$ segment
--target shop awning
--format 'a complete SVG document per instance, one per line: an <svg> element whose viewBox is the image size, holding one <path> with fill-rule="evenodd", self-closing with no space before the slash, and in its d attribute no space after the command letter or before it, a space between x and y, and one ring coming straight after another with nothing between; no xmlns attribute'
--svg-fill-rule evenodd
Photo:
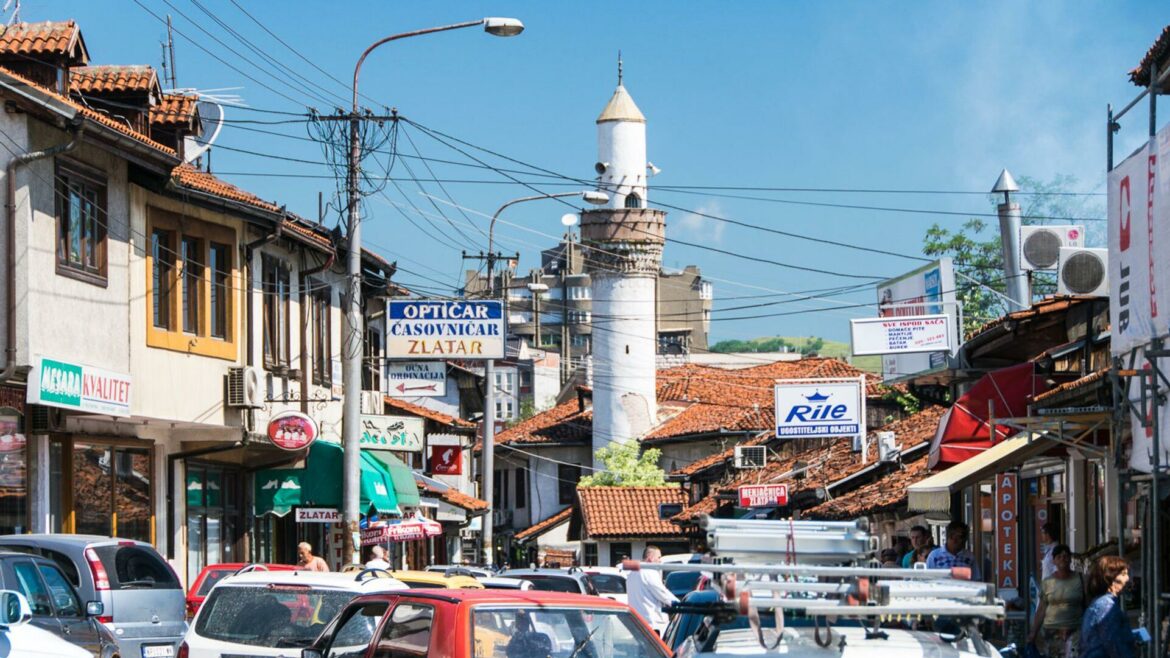
<svg viewBox="0 0 1170 658"><path fill-rule="evenodd" d="M382 465L389 474L396 496L399 507L418 507L420 503L420 494L412 471L409 467L390 451L378 450L365 450L363 454L368 454Z"/></svg>
<svg viewBox="0 0 1170 658"><path fill-rule="evenodd" d="M996 473L1012 467L1053 447L1052 443L1042 438L1040 434L1025 434L1003 441L937 474L911 485L907 488L909 510L914 511L949 511L951 495Z"/></svg>
<svg viewBox="0 0 1170 658"><path fill-rule="evenodd" d="M310 449L305 469L268 469L255 472L255 514L274 513L280 515L286 514L295 506L306 506L342 508L343 450L339 444L317 440ZM372 507L382 514L397 514L401 513L394 483L391 475L379 460L362 450L360 465L360 504L364 514Z"/></svg>

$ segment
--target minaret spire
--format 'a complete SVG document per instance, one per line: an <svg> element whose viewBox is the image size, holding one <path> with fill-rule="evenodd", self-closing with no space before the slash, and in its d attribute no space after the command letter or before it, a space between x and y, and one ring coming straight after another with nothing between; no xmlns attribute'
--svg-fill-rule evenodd
<svg viewBox="0 0 1170 658"><path fill-rule="evenodd" d="M623 65L621 51L619 48L617 64L618 78L618 86L622 86L623 82Z"/></svg>

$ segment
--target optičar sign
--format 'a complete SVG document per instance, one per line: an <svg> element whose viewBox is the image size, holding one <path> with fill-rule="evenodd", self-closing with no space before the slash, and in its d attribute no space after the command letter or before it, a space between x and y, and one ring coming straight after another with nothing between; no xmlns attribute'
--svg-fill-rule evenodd
<svg viewBox="0 0 1170 658"><path fill-rule="evenodd" d="M110 372L87 366L36 356L30 373L27 394L27 402L36 404L123 417L130 416L132 378L128 375Z"/></svg>
<svg viewBox="0 0 1170 658"><path fill-rule="evenodd" d="M427 300L397 300L389 302L386 357L411 360L456 358L467 359L497 359L504 358L505 327L501 300L455 301Z"/></svg>

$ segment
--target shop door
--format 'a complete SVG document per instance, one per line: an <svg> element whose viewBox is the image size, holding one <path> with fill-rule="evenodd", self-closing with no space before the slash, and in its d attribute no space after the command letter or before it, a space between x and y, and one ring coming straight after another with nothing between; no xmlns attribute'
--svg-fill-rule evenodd
<svg viewBox="0 0 1170 658"><path fill-rule="evenodd" d="M202 569L209 564L240 562L244 560L240 548L243 524L239 495L243 478L239 471L208 464L188 463L186 475L187 560L187 582L192 582Z"/></svg>

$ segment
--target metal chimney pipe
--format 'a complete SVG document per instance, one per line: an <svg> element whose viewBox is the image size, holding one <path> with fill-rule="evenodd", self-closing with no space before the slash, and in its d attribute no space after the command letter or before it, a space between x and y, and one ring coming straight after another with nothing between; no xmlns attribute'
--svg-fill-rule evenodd
<svg viewBox="0 0 1170 658"><path fill-rule="evenodd" d="M992 193L1002 193L1005 201L997 206L1001 239L1006 296L1016 302L1018 308L1028 308L1031 304L1031 294L1028 281L1021 269L1021 264L1019 259L1020 247L1021 210L1019 204L1011 200L1010 193L1018 191L1018 186L1009 172L1004 168L992 189Z"/></svg>

